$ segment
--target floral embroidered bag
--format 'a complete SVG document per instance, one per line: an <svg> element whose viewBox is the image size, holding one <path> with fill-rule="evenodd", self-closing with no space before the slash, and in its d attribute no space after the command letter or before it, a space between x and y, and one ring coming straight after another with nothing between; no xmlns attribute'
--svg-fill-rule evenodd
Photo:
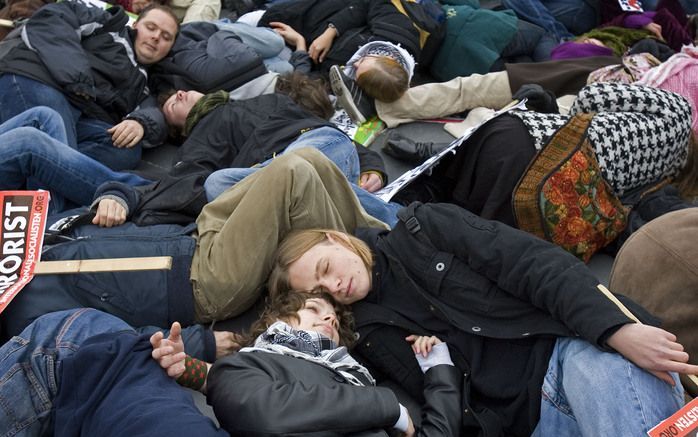
<svg viewBox="0 0 698 437"><path fill-rule="evenodd" d="M513 199L515 215L519 228L556 244L588 263L593 254L614 240L627 224L627 211L602 176L593 150L585 134L593 114L578 114L562 127L534 158L515 188Z"/></svg>

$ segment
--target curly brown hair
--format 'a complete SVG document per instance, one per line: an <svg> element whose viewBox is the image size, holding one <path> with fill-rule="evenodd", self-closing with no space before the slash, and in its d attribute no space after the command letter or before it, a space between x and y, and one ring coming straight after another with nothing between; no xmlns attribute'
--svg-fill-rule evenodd
<svg viewBox="0 0 698 437"><path fill-rule="evenodd" d="M276 321L281 320L287 322L294 319L298 321L298 317L297 312L304 307L307 300L312 298L325 300L332 305L337 315L339 340L340 345L350 347L354 344L355 340L354 331L354 320L348 306L336 302L330 294L326 293L294 292L279 294L273 298L268 296L265 309L260 317L253 323L248 332L242 334L240 342L241 347L252 345L257 337Z"/></svg>

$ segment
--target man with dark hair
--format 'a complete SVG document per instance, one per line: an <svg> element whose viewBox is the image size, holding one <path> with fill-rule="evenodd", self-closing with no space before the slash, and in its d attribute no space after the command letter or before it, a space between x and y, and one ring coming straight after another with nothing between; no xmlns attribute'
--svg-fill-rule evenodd
<svg viewBox="0 0 698 437"><path fill-rule="evenodd" d="M140 160L142 145L156 145L163 141L166 134L164 122L154 98L149 98L147 67L163 59L170 50L178 32L178 23L172 11L164 5L152 5L144 10L132 28L127 27L128 17L122 8L117 7L106 10L87 6L77 2L60 2L40 8L26 24L21 33L22 42L12 49L0 61L0 123L31 107L43 105L57 110L63 118L70 146L116 170L135 168Z"/></svg>

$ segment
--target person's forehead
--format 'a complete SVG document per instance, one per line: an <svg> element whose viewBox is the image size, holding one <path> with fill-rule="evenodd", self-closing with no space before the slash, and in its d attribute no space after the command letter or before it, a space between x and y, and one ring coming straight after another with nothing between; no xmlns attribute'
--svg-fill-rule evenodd
<svg viewBox="0 0 698 437"><path fill-rule="evenodd" d="M171 15L159 9L153 9L148 11L145 17L141 16L138 21L146 24L150 23L154 24L163 30L169 31L174 36L177 30L177 24Z"/></svg>

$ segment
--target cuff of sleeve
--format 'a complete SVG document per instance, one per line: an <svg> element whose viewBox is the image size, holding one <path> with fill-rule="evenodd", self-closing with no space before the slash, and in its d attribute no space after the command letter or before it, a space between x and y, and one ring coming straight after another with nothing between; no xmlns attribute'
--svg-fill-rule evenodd
<svg viewBox="0 0 698 437"><path fill-rule="evenodd" d="M425 359L421 354L416 354L417 360L423 373L425 373L431 368L437 365L444 364L454 366L446 343L441 343L433 346L431 351Z"/></svg>
<svg viewBox="0 0 698 437"><path fill-rule="evenodd" d="M376 170L366 170L368 171L363 171L362 174L365 173L375 174L380 177L383 184L385 185L386 181L385 179L385 175L381 172Z"/></svg>
<svg viewBox="0 0 698 437"><path fill-rule="evenodd" d="M124 199L118 196L106 194L98 197L94 200L90 206L90 211L96 211L98 205L102 200L106 199L110 199L115 201L121 205L125 210L127 218L129 215L129 209L128 205Z"/></svg>
<svg viewBox="0 0 698 437"><path fill-rule="evenodd" d="M402 432L407 432L409 422L408 421L409 414L407 408L400 404L400 415L393 427L394 428Z"/></svg>

